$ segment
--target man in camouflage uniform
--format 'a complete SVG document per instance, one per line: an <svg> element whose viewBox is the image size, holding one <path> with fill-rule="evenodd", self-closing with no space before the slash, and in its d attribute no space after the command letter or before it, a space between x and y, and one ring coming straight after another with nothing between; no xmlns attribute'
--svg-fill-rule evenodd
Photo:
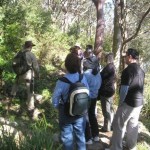
<svg viewBox="0 0 150 150"><path fill-rule="evenodd" d="M19 84L24 83L26 84L27 92L27 103L28 111L32 114L33 114L35 106L34 103L34 90L33 88L34 84L33 86L34 76L39 77L39 66L37 60L35 56L31 51L33 46L36 46L31 42L33 41L26 41L22 50L22 51L26 51L25 54L26 60L28 65L31 66L31 69L30 69L25 73L22 75L18 75L16 76L16 80L14 84L11 92L11 96L14 97L16 96L16 93L18 89Z"/></svg>

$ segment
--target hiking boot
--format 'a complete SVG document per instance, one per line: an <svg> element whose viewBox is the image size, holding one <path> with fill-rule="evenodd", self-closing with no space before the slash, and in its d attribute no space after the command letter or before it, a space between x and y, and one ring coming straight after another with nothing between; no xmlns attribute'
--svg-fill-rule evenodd
<svg viewBox="0 0 150 150"><path fill-rule="evenodd" d="M85 143L88 145L94 144L93 143L92 139L90 139Z"/></svg>

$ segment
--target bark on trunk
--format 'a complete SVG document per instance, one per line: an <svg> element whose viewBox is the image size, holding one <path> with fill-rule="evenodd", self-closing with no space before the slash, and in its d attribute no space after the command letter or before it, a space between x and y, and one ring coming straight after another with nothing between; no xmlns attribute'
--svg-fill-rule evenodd
<svg viewBox="0 0 150 150"><path fill-rule="evenodd" d="M104 33L104 24L105 26L104 22L105 24L104 19L104 15L103 8L105 0L92 0L95 5L97 13L97 24L95 38L94 50L95 56L96 54L99 58L100 57L100 53L102 50L103 45Z"/></svg>

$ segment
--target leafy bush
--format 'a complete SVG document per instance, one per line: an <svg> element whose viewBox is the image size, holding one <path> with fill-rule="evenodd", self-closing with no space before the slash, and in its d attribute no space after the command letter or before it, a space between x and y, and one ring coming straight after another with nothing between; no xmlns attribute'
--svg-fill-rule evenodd
<svg viewBox="0 0 150 150"><path fill-rule="evenodd" d="M144 92L144 106L142 110L142 116L145 116L146 118L150 118L150 114L149 116L150 112L150 84L149 86L150 80L150 73L147 73L145 77L145 81Z"/></svg>
<svg viewBox="0 0 150 150"><path fill-rule="evenodd" d="M43 115L43 118L39 121L33 124L32 126L27 128L27 126L22 133L23 133L22 136L19 137L19 140L16 140L14 134L7 134L6 132L2 131L2 134L0 138L0 149L6 150L10 149L19 150L52 150L57 149L55 150L60 150L62 146L60 145L62 144L55 143L53 137L53 132L52 128L47 122L45 117ZM21 129L23 130L22 127Z"/></svg>

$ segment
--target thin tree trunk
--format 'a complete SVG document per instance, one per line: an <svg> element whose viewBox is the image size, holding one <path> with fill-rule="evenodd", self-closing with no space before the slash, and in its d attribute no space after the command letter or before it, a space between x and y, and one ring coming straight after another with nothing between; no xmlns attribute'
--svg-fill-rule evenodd
<svg viewBox="0 0 150 150"><path fill-rule="evenodd" d="M105 24L104 19L104 11L103 9L105 0L92 0L95 5L97 13L97 24L95 37L94 52L98 57L100 57L100 53L102 50L103 45L104 33L104 24L105 26L104 22Z"/></svg>

